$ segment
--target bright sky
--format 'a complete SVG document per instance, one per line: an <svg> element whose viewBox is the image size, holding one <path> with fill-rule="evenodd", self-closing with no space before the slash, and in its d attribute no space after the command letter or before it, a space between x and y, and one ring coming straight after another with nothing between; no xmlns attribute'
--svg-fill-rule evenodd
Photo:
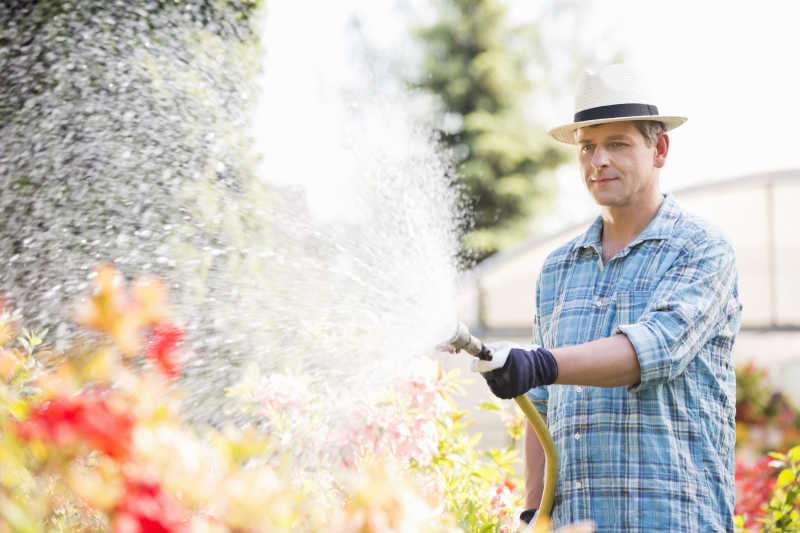
<svg viewBox="0 0 800 533"><path fill-rule="evenodd" d="M657 104L662 112L687 116L690 121L673 132L670 157L662 175L662 186L666 191L697 183L775 169L800 168L800 151L794 138L794 118L800 116L797 99L800 94L800 78L797 55L800 50L800 2L793 0L728 1L716 0L556 0L565 5L576 5L579 18L578 22L547 20L542 25L547 53L566 69L572 69L578 60L568 46L574 43L596 50L601 61L607 61L620 50L628 61L646 73L661 99ZM362 18L362 32L376 49L398 54L411 49L407 26L409 5L419 20L429 21L431 0L350 0L336 4L337 9L321 9L327 2L303 1L319 15L312 18L292 0L286 0L292 12L301 14L305 33L317 36L328 42L326 65L349 61L344 49L333 54L333 49L344 47L351 29L342 24L352 12ZM546 125L566 122L573 115L574 86L565 87L556 96L535 103L537 111ZM559 171L562 205L584 213L589 195L581 196L582 186L574 166ZM532 0L507 0L512 24L522 24L536 17L546 3ZM291 62L297 67L299 56L305 72L319 55L320 47L307 42L311 53L298 55L297 44ZM283 17L279 28L298 28Z"/></svg>

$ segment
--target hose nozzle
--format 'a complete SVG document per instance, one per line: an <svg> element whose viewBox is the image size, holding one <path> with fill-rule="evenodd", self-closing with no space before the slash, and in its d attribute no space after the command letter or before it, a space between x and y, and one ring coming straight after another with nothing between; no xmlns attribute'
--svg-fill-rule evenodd
<svg viewBox="0 0 800 533"><path fill-rule="evenodd" d="M492 353L484 344L481 340L471 334L466 325L458 321L454 334L448 342L448 344L457 350L463 350L476 357L482 360L492 361Z"/></svg>

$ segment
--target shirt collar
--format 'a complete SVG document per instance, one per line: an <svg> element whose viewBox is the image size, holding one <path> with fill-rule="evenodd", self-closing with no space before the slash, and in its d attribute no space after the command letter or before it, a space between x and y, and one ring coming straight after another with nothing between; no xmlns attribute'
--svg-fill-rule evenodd
<svg viewBox="0 0 800 533"><path fill-rule="evenodd" d="M671 194L665 194L663 202L655 216L641 233L630 243L626 247L627 250L646 240L661 240L669 238L672 233L675 222L679 215L679 207ZM603 220L601 216L598 216L583 235L579 239L576 244L576 249L593 248L599 255L601 248L601 237L603 226Z"/></svg>

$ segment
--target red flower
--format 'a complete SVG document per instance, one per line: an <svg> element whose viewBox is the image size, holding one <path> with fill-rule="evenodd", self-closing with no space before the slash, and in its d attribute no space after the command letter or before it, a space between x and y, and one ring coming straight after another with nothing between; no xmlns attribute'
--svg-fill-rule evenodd
<svg viewBox="0 0 800 533"><path fill-rule="evenodd" d="M769 457L765 457L748 466L743 461L737 461L735 474L737 495L736 497L735 514L743 515L745 519L745 528L749 529L759 526L758 518L764 515L762 508L770 499L774 490L776 481L776 469L768 465L772 459Z"/></svg>
<svg viewBox="0 0 800 533"><path fill-rule="evenodd" d="M83 439L96 449L115 459L124 460L130 454L131 438L134 420L128 413L115 413L109 407L105 399L96 394L84 394L74 397L56 397L34 408L27 419L17 424L17 434L27 440L34 439L49 440L60 446L71 446Z"/></svg>
<svg viewBox="0 0 800 533"><path fill-rule="evenodd" d="M80 434L79 428L82 406L71 398L57 397L49 401L35 407L26 420L18 423L16 427L16 433L22 438L28 440L36 439L43 440L49 440L60 446L72 446L78 441Z"/></svg>
<svg viewBox="0 0 800 533"><path fill-rule="evenodd" d="M176 533L188 531L188 514L179 501L163 490L159 483L145 480L135 480L127 479L125 486L125 493L121 501L116 507L113 528L113 533Z"/></svg>
<svg viewBox="0 0 800 533"><path fill-rule="evenodd" d="M180 375L182 364L182 360L179 348L182 343L186 333L181 329L170 323L158 323L153 328L152 336L147 351L148 356L159 368L167 377L169 381L173 381Z"/></svg>

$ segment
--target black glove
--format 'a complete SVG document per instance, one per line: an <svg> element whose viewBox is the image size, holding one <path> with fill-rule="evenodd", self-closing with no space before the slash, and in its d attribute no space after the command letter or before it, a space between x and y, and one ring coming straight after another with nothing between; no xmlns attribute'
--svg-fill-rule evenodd
<svg viewBox="0 0 800 533"><path fill-rule="evenodd" d="M538 509L530 509L523 511L520 515L520 520L526 524L530 524L534 518Z"/></svg>
<svg viewBox="0 0 800 533"><path fill-rule="evenodd" d="M501 399L510 399L521 395L533 388L554 383L558 376L558 367L555 359L551 352L543 348L536 348L532 350L527 350L520 348L512 348L509 352L503 367L486 373L482 373L493 393Z"/></svg>

